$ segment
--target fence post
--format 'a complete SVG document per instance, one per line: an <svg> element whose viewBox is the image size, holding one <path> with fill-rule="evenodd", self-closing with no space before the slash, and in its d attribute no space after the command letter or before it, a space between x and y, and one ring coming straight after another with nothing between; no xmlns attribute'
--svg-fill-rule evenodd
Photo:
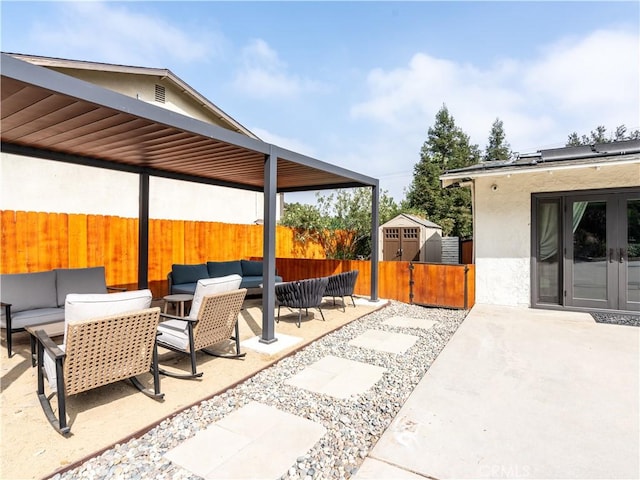
<svg viewBox="0 0 640 480"><path fill-rule="evenodd" d="M414 299L413 288L414 283L413 274L414 266L413 262L409 262L409 294L410 304L413 304L413 297Z"/></svg>
<svg viewBox="0 0 640 480"><path fill-rule="evenodd" d="M464 309L467 310L468 308L468 274L469 268L467 264L465 264L464 267Z"/></svg>

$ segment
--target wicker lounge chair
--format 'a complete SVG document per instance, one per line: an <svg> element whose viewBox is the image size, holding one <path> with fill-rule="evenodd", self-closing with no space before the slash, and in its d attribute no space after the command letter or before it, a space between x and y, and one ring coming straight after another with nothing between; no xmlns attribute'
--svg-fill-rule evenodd
<svg viewBox="0 0 640 480"><path fill-rule="evenodd" d="M324 293L328 283L328 277L322 277L320 278L308 279L304 280L280 283L275 285L275 293L278 306L278 313L276 321L279 322L280 314L280 307L283 306L291 308L299 308L297 326L301 327L301 321L302 309L305 309L308 316L308 308L317 308L320 312L321 316L324 322L324 316L320 307Z"/></svg>
<svg viewBox="0 0 640 480"><path fill-rule="evenodd" d="M149 308L152 299L150 289L111 294L71 294L67 296L65 307L65 336L63 345L56 345L43 330L36 330L37 350L37 361L38 397L47 418L54 428L66 436L70 431L66 416L66 400L68 396L122 380L130 379L134 386L152 398L162 399L159 376L157 370L157 352L155 339L160 312L159 308ZM154 391L147 390L135 376L153 372ZM49 399L57 396L58 415L57 419ZM48 381L51 395L45 394L45 375Z"/></svg>
<svg viewBox="0 0 640 480"><path fill-rule="evenodd" d="M336 297L341 297L343 306L343 311L345 311L346 306L344 298L346 296L350 296L355 309L355 302L353 296L354 289L359 271L357 270L350 271L329 276L328 284L324 294L327 297L333 297L334 306Z"/></svg>
<svg viewBox="0 0 640 480"><path fill-rule="evenodd" d="M160 373L177 378L196 378L202 376L202 372L197 372L196 351L202 351L208 355L231 358L239 358L245 356L240 351L238 317L246 295L247 289L239 289L241 277L237 275L231 275L224 277L198 280L190 314L186 317L180 317L172 315L161 314L162 321L158 326L158 345L173 351L189 355L191 363L191 374L182 374L160 369ZM208 348L230 339L235 341L235 354L223 355L210 350Z"/></svg>

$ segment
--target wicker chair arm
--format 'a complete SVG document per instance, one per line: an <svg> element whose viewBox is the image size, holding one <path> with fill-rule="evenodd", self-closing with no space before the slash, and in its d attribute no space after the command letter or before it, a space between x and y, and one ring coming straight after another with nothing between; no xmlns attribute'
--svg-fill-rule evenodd
<svg viewBox="0 0 640 480"><path fill-rule="evenodd" d="M65 354L46 333L45 331L41 330L36 330L35 333L38 342L43 345L44 349L52 355L56 361L60 358L64 358L66 354Z"/></svg>
<svg viewBox="0 0 640 480"><path fill-rule="evenodd" d="M184 321L192 323L197 323L199 319L195 319L187 317L183 317L164 313L160 312L161 321L170 320L177 320Z"/></svg>

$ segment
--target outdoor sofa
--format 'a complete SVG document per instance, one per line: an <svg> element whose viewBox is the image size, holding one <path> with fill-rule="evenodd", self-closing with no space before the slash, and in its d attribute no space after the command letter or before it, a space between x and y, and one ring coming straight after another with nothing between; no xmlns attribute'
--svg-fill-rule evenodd
<svg viewBox="0 0 640 480"><path fill-rule="evenodd" d="M258 294L262 294L263 272L263 261L243 260L225 261L209 261L205 263L197 264L172 264L172 271L167 275L168 283L168 290L169 294L194 294L198 280L209 278L215 278L224 277L228 275L238 275L242 278L239 289L247 289L247 295ZM282 282L283 278L276 273L275 282Z"/></svg>
<svg viewBox="0 0 640 480"><path fill-rule="evenodd" d="M8 356L12 357L12 333L24 331L26 327L61 321L65 321L65 302L67 294L108 293L108 289L121 291L126 289L107 287L105 276L105 267L97 267L62 269L56 269L48 271L11 274L0 274L0 290L1 308L0 327L6 330L6 337Z"/></svg>

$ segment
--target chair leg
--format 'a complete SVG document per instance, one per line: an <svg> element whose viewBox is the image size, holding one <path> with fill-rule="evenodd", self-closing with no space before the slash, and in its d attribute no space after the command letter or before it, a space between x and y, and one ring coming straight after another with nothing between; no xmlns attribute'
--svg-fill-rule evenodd
<svg viewBox="0 0 640 480"><path fill-rule="evenodd" d="M299 329L301 326L301 322L302 308L301 309L300 307L299 312L298 320L297 325Z"/></svg>
<svg viewBox="0 0 640 480"><path fill-rule="evenodd" d="M7 340L7 344L8 358L11 358L13 354L12 351L12 334L10 328L7 328L6 333Z"/></svg>
<svg viewBox="0 0 640 480"><path fill-rule="evenodd" d="M188 324L189 348L189 352L180 351L180 353L186 353L190 356L191 370L191 374L180 374L172 372L162 369L158 368L158 370L161 374L175 378L198 378L203 376L203 372L197 373L196 357L196 353L194 350L194 346L193 327L190 321Z"/></svg>
<svg viewBox="0 0 640 480"><path fill-rule="evenodd" d="M57 392L48 397L44 391L44 378L45 374L44 361L44 346L38 341L37 352L37 393L39 401L47 419L54 429L64 436L70 434L70 428L66 422L66 400L61 361L56 361L57 387ZM57 395L58 407L58 417L56 418L51 405L50 399L53 395Z"/></svg>
<svg viewBox="0 0 640 480"><path fill-rule="evenodd" d="M323 320L324 322L325 320L325 319L322 311L319 305L318 307L317 307L320 313Z"/></svg>
<svg viewBox="0 0 640 480"><path fill-rule="evenodd" d="M278 305L278 311L276 321L276 323L279 323L280 311L280 309L281 305Z"/></svg>
<svg viewBox="0 0 640 480"><path fill-rule="evenodd" d="M164 398L164 394L160 392L160 381L158 364L158 360L157 343L154 342L154 347L153 351L151 373L152 371L154 382L154 388L153 392L145 388L136 377L131 377L130 379L133 385L144 394L150 397L155 399L160 400Z"/></svg>
<svg viewBox="0 0 640 480"><path fill-rule="evenodd" d="M239 327L236 321L235 328L235 335L230 339L235 340L235 344L236 354L234 355L225 355L214 352L207 349L202 349L203 352L209 355L222 358L241 358L246 356L246 353L241 353L240 350Z"/></svg>

